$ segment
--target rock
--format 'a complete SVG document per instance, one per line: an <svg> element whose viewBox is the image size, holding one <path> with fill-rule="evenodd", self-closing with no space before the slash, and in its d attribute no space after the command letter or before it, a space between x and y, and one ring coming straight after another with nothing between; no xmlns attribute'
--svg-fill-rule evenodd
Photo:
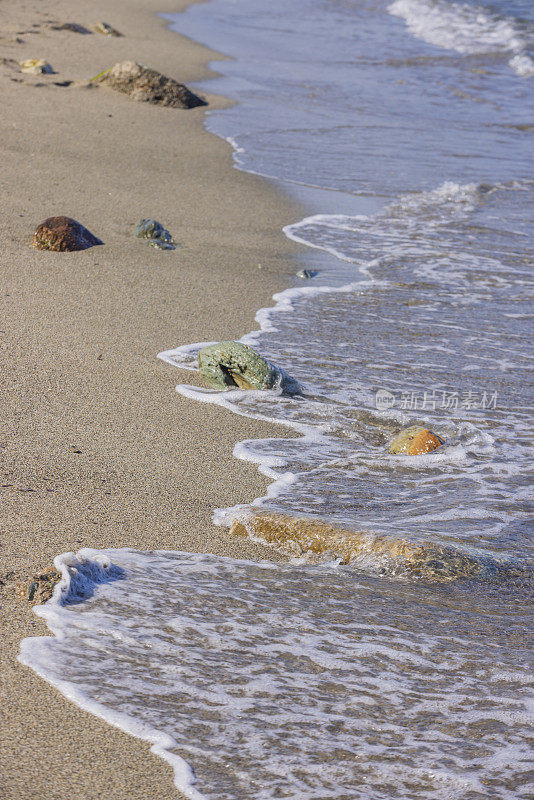
<svg viewBox="0 0 534 800"><path fill-rule="evenodd" d="M118 91L128 95L137 101L178 108L190 108L207 105L206 101L194 94L182 84L150 68L132 61L125 61L116 64L109 70L94 79L106 84Z"/></svg>
<svg viewBox="0 0 534 800"><path fill-rule="evenodd" d="M35 604L40 604L44 603L52 597L55 586L61 579L61 573L53 567L51 567L42 572L34 574L30 580L17 584L16 589L17 594L22 597Z"/></svg>
<svg viewBox="0 0 534 800"><path fill-rule="evenodd" d="M415 426L402 430L391 444L389 449L391 453L403 455L419 455L428 453L438 448L443 444L443 440L439 436L428 429L418 426Z"/></svg>
<svg viewBox="0 0 534 800"><path fill-rule="evenodd" d="M93 30L98 33L109 36L120 37L124 35L121 33L106 22L100 21L93 26Z"/></svg>
<svg viewBox="0 0 534 800"><path fill-rule="evenodd" d="M296 277L300 278L301 279L311 279L317 275L318 273L319 272L315 270L304 269L300 270L296 273Z"/></svg>
<svg viewBox="0 0 534 800"><path fill-rule="evenodd" d="M54 71L51 65L43 59L29 59L19 62L19 65L22 72L25 73L37 75L45 73L46 74L53 74Z"/></svg>
<svg viewBox="0 0 534 800"><path fill-rule="evenodd" d="M80 251L104 243L74 219L65 216L49 217L37 227L33 237L32 245L35 249L57 251Z"/></svg>
<svg viewBox="0 0 534 800"><path fill-rule="evenodd" d="M92 36L92 32L80 24L74 23L65 23L58 25L53 25L50 27L54 30L64 30L77 33L86 35L91 34Z"/></svg>
<svg viewBox="0 0 534 800"><path fill-rule="evenodd" d="M136 227L135 234L138 238L143 238L149 240L149 244L157 249L170 250L176 249L176 246L169 231L164 228L160 223L153 219L142 219Z"/></svg>
<svg viewBox="0 0 534 800"><path fill-rule="evenodd" d="M442 581L476 578L491 578L501 576L513 579L523 576L525 572L520 565L502 562L482 554L472 554L434 543L419 543L363 531L356 531L317 520L273 512L259 511L241 515L233 520L230 529L231 534L260 539L293 556L324 557L339 559L343 564L358 563L367 568L373 568L383 574L396 575L404 574L410 577Z"/></svg>
<svg viewBox="0 0 534 800"><path fill-rule="evenodd" d="M249 346L235 341L224 341L201 349L198 354L199 370L206 383L212 388L219 389L238 388L246 390L269 390L281 387L285 393L292 394L298 393L302 390L297 382L281 369L273 365Z"/></svg>

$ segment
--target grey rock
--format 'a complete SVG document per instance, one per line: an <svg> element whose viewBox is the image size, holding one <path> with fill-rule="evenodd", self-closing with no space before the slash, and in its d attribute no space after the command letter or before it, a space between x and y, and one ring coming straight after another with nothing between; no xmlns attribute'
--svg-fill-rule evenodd
<svg viewBox="0 0 534 800"><path fill-rule="evenodd" d="M153 69L133 61L123 61L91 80L106 84L115 90L128 95L134 100L170 107L186 109L207 105L207 102L192 92L185 86Z"/></svg>
<svg viewBox="0 0 534 800"><path fill-rule="evenodd" d="M162 226L159 222L153 219L142 219L136 227L135 234L138 238L143 238L149 240L149 244L157 249L172 250L177 248L169 231Z"/></svg>

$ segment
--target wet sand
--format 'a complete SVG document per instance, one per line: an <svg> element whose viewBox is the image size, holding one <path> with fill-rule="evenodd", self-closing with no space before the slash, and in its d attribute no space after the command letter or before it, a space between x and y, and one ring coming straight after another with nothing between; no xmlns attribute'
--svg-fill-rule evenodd
<svg viewBox="0 0 534 800"><path fill-rule="evenodd" d="M21 638L48 632L28 603L16 597L11 584L50 564L55 555L84 546L177 549L271 559L274 554L211 525L212 508L245 501L263 492L267 483L254 468L232 457L233 444L243 438L286 433L209 405L186 400L174 391L175 383L195 380L193 373L183 373L155 359L157 352L186 342L236 338L254 327L254 314L295 271L295 247L281 233L282 226L303 216L270 182L233 169L230 146L203 130L204 108L184 111L138 103L105 87L89 88L83 82L119 61L130 59L145 63L187 84L210 74L205 62L217 55L174 34L156 14L186 7L186 0L117 0L113 3L29 0L23 4L5 0L0 4L2 111L0 144L2 164L2 217L0 222L2 382L1 390L0 573L1 589L0 792L4 800L47 798L146 800L182 796L174 789L172 770L142 743L78 709L16 661ZM106 243L79 253L45 253L30 248L32 232L45 217L62 214L74 217ZM132 235L140 217L158 218L182 246L174 252L157 251ZM88 27L103 19L125 34L120 38L52 29L51 24L75 23ZM57 74L37 76L22 75L13 63L27 58L46 58ZM207 95L211 109L227 101Z"/></svg>

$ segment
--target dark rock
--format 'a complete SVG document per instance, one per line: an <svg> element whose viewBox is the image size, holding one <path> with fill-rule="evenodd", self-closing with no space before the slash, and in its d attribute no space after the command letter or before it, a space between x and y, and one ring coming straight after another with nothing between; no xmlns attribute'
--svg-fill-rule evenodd
<svg viewBox="0 0 534 800"><path fill-rule="evenodd" d="M92 34L92 31L79 24L75 23L65 23L58 25L53 25L50 27L54 30L64 30L77 33L86 35L88 34Z"/></svg>
<svg viewBox="0 0 534 800"><path fill-rule="evenodd" d="M137 101L178 108L190 108L207 105L206 101L193 93L185 86L153 69L132 61L124 61L116 64L110 69L94 80L105 83L115 90L126 94Z"/></svg>
<svg viewBox="0 0 534 800"><path fill-rule="evenodd" d="M49 217L37 227L33 237L32 245L35 249L57 251L80 251L104 243L74 219L65 216Z"/></svg>
<svg viewBox="0 0 534 800"><path fill-rule="evenodd" d="M301 279L311 279L315 277L318 273L319 272L315 270L304 269L300 270L296 273L296 277L300 278Z"/></svg>
<svg viewBox="0 0 534 800"><path fill-rule="evenodd" d="M250 347L242 343L234 341L226 341L214 345L210 345L200 350L198 354L199 368L201 375L209 386L216 389L240 388L246 390L268 390L280 388L288 394L295 394L301 392L301 388L297 381L289 376L285 371L272 364Z"/></svg>

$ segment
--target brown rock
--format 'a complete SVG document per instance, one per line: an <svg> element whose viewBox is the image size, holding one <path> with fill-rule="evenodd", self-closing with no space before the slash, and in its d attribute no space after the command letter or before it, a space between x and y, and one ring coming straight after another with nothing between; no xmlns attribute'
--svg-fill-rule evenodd
<svg viewBox="0 0 534 800"><path fill-rule="evenodd" d="M415 426L402 430L391 444L389 449L391 453L405 455L418 455L428 453L438 448L443 444L443 440L439 436L428 429L418 426Z"/></svg>
<svg viewBox="0 0 534 800"><path fill-rule="evenodd" d="M132 61L124 61L116 64L109 70L93 80L104 83L114 89L128 95L137 101L178 108L190 108L207 105L206 101L193 93L185 86L153 69Z"/></svg>
<svg viewBox="0 0 534 800"><path fill-rule="evenodd" d="M51 567L42 572L34 574L30 580L17 584L16 589L17 594L35 605L44 603L52 597L55 586L61 579L61 573L53 567Z"/></svg>
<svg viewBox="0 0 534 800"><path fill-rule="evenodd" d="M392 575L404 574L410 577L444 581L501 575L516 576L522 572L519 567L498 562L490 557L468 553L435 543L419 543L365 531L355 531L319 520L265 511L259 511L241 515L232 522L230 533L262 540L293 556L307 556L313 558L321 555L339 559L344 564L356 563Z"/></svg>
<svg viewBox="0 0 534 800"><path fill-rule="evenodd" d="M79 251L103 243L82 225L75 220L65 216L49 217L37 227L33 237L32 245L35 249L58 251Z"/></svg>

